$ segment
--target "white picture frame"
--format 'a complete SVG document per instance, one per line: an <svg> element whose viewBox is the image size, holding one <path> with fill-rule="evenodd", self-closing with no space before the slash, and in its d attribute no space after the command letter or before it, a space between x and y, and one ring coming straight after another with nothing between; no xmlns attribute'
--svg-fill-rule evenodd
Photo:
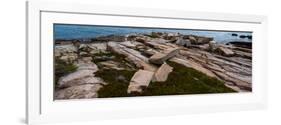
<svg viewBox="0 0 281 125"><path fill-rule="evenodd" d="M191 12L154 9L131 8L81 4L58 3L52 2L37 2L33 1L26 4L27 10L27 33L26 37L27 47L27 73L26 90L27 88L26 118L28 124L34 124L54 122L82 121L91 120L143 117L154 116L160 116L210 112L261 109L266 107L266 90L267 86L266 79L266 48L267 44L266 37L266 32L267 18L264 16L200 12ZM53 62L48 60L53 57L53 38L49 36L53 34L52 23L60 23L95 24L129 26L147 26L152 27L179 28L212 29L246 31L253 31L253 91L249 93L219 94L193 95L143 97L131 98L118 98L91 100L54 101L52 94L52 86L48 86L48 79L53 79L53 70L49 70Z"/></svg>

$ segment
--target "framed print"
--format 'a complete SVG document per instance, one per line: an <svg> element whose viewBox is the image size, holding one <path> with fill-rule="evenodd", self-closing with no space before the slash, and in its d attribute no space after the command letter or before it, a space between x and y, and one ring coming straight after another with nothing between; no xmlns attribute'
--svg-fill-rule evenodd
<svg viewBox="0 0 281 125"><path fill-rule="evenodd" d="M198 12L191 12L150 9L115 7L94 5L40 2L27 2L27 122L33 124L51 122L58 122L92 120L137 117L159 116L179 114L256 109L264 108L266 103L266 16Z"/></svg>

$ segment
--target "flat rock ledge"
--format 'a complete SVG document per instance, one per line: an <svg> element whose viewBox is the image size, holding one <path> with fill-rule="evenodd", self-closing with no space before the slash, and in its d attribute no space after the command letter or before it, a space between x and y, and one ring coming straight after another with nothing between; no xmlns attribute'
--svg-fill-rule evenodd
<svg viewBox="0 0 281 125"><path fill-rule="evenodd" d="M154 72L149 71L145 70L138 70L133 76L130 81L130 83L128 87L127 93L131 94L132 93L142 93L143 89L144 88L148 87L154 75Z"/></svg>
<svg viewBox="0 0 281 125"><path fill-rule="evenodd" d="M155 73L154 75L153 82L164 82L168 79L168 75L173 71L173 67L172 67L165 63L163 63L158 69Z"/></svg>
<svg viewBox="0 0 281 125"><path fill-rule="evenodd" d="M221 47L219 47L214 51L216 51L220 54L224 56L228 56L228 57L232 56L236 55L235 54L232 50L225 47L219 46Z"/></svg>
<svg viewBox="0 0 281 125"><path fill-rule="evenodd" d="M102 80L104 79L97 77L96 78L94 73L98 71L99 69L96 64L92 62L92 57L88 56L89 57L80 57L75 65L77 66L77 70L76 71L66 75L59 78L58 83L58 89L55 93L55 98L58 99L76 99L85 98L83 99L92 98L97 98L98 96L98 90L102 88L103 86L108 84ZM86 46L82 47L85 48L85 47ZM83 50L82 53L84 52Z"/></svg>
<svg viewBox="0 0 281 125"><path fill-rule="evenodd" d="M102 88L102 85L98 84L82 84L84 85L73 86L63 89L60 90L55 93L55 98L58 99L82 99L97 98L98 96L97 91L98 93L98 90Z"/></svg>
<svg viewBox="0 0 281 125"><path fill-rule="evenodd" d="M100 78L95 76L95 74L99 69L96 64L92 62L95 58L95 54L105 54L104 60L97 62L97 64L110 69L121 70L127 70L123 67L119 67L119 64L124 62L112 61L108 58L114 58L107 55L104 53L114 53L124 56L124 59L132 65L138 70L133 76L130 81L127 91L128 94L137 93L141 93L148 87L151 82L165 82L168 78L169 74L173 71L173 67L169 66L166 62L169 61L194 69L210 77L216 78L224 82L226 86L240 92L247 92L252 90L252 52L251 48L246 48L242 46L222 44L223 43L217 43L213 38L191 35L159 33L152 33L153 37L142 34L127 35L123 40L123 37L106 37L93 40L99 43L63 44L56 45L55 50L55 58L63 61L67 64L74 64L78 67L76 71L61 77L58 81L58 89L55 93L55 99L98 98L98 91L105 85L110 84L111 83L106 83Z"/></svg>
<svg viewBox="0 0 281 125"><path fill-rule="evenodd" d="M179 49L177 48L170 48L168 49L161 53L162 52L159 52L155 54L149 58L149 62L156 64L162 64L167 60L172 57L176 56L179 52Z"/></svg>

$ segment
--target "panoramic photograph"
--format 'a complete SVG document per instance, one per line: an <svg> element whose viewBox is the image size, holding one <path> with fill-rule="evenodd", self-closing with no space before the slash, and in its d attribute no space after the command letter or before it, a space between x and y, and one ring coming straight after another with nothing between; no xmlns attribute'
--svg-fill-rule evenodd
<svg viewBox="0 0 281 125"><path fill-rule="evenodd" d="M126 97L153 96L176 95L205 94L218 94L252 92L252 32L240 31L228 31L210 30L161 28L139 27L113 26L87 25L71 24L54 24L54 42L54 84L54 100L83 99Z"/></svg>

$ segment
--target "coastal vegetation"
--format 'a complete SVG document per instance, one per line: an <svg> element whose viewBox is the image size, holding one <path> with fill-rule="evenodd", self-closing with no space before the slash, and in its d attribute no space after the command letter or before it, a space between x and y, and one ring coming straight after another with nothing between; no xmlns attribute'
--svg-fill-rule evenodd
<svg viewBox="0 0 281 125"><path fill-rule="evenodd" d="M55 59L55 82L54 82L56 87L57 87L57 83L60 77L61 79L61 77L66 75L68 74L76 71L77 70L77 66L76 66L73 64L68 64L65 62L59 59Z"/></svg>
<svg viewBox="0 0 281 125"><path fill-rule="evenodd" d="M193 35L185 35L178 33L156 32L151 33L113 36L113 35L94 38L89 42L80 42L76 40L69 42L56 41L55 48L55 63L54 67L55 71L55 91L54 95L55 99L74 99L97 98L122 97L149 96L174 95L195 94L227 93L240 92L248 92L252 91L251 79L252 77L252 51L248 44L236 42L230 42L227 44L217 43L213 38L209 37Z"/></svg>
<svg viewBox="0 0 281 125"><path fill-rule="evenodd" d="M168 62L174 69L165 82L151 82L149 86L145 88L143 93L136 93L128 94L127 89L129 85L130 80L136 71L130 71L106 70L98 72L96 75L102 78L110 84L106 85L100 89L98 93L100 98L109 97L120 97L143 96L149 96L170 95L174 95L193 94L216 93L225 93L236 92L232 89L224 86L224 82L219 80L215 78L212 78L206 75L191 68L187 68L184 66L172 62Z"/></svg>

